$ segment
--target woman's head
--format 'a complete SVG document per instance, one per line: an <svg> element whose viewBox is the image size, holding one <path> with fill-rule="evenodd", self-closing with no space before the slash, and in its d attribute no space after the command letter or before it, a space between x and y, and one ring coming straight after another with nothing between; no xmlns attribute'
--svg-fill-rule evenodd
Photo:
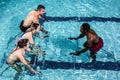
<svg viewBox="0 0 120 80"><path fill-rule="evenodd" d="M22 48L27 47L29 41L27 40L29 39L20 39L17 44L17 47Z"/></svg>
<svg viewBox="0 0 120 80"><path fill-rule="evenodd" d="M30 28L25 31L28 32L33 31L38 32L40 29L40 27L38 23L32 23Z"/></svg>
<svg viewBox="0 0 120 80"><path fill-rule="evenodd" d="M31 26L31 28L36 29L40 26L39 25L38 23L32 23Z"/></svg>

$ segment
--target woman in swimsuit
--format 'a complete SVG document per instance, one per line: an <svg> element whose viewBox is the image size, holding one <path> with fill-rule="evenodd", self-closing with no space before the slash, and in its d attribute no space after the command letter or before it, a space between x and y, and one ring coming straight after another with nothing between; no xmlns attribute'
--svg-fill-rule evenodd
<svg viewBox="0 0 120 80"><path fill-rule="evenodd" d="M17 80L18 79L20 74L21 74L22 70L21 66L18 64L16 63L20 62L24 64L29 70L36 74L40 73L40 72L35 70L30 66L28 61L26 60L24 56L25 54L25 50L27 50L29 46L29 42L28 39L22 39L18 41L16 48L12 51L10 55L7 59L6 61L7 65L11 67L17 71L17 73L15 75L14 80Z"/></svg>

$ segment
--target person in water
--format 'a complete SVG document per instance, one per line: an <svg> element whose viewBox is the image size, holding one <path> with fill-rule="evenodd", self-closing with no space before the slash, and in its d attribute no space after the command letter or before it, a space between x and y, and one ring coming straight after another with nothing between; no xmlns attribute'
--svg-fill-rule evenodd
<svg viewBox="0 0 120 80"><path fill-rule="evenodd" d="M22 36L22 38L24 38L28 39L30 44L31 44L33 48L37 48L37 46L35 44L33 37L34 36L41 38L49 37L47 36L40 36L36 34L39 32L40 28L38 23L33 23L30 28L28 28Z"/></svg>
<svg viewBox="0 0 120 80"><path fill-rule="evenodd" d="M102 48L104 43L103 42L102 38L98 36L94 30L89 27L91 26L87 23L83 23L80 29L81 33L77 38L71 37L67 39L74 40L72 39L78 40L79 38L83 38L85 35L87 37L87 41L85 42L83 46L84 46L84 49L80 50L82 51L77 51L73 53L69 53L77 56L80 55L82 53L88 51L86 50L90 50L90 57L92 58L92 62L95 62L96 61L96 57L97 51L98 51Z"/></svg>
<svg viewBox="0 0 120 80"><path fill-rule="evenodd" d="M27 29L26 32L22 35L22 38L24 38L29 40L30 46L32 48L32 50L34 50L34 52L33 53L35 53L35 54L32 55L30 56L31 57L31 61L30 62L31 64L33 64L35 60L35 57L36 57L36 53L39 53L39 55L45 55L45 53L39 49L39 47L35 43L34 39L33 39L33 36L36 36L40 38L44 38L49 36L40 36L35 34L36 34L39 32L40 28L38 23L33 23L30 28ZM37 60L36 61L35 63L37 64ZM36 58L37 59L37 58Z"/></svg>
<svg viewBox="0 0 120 80"><path fill-rule="evenodd" d="M24 20L22 20L22 21L19 27L20 27L21 31L24 32L29 28L30 28L33 23L36 23L40 25L39 22L39 18L43 19L45 19L41 16L44 15L45 11L45 7L42 5L38 5L37 10L32 10ZM45 33L48 34L50 33L44 29L44 28L40 26L40 30Z"/></svg>
<svg viewBox="0 0 120 80"><path fill-rule="evenodd" d="M36 74L39 74L40 72L41 71L37 71L32 68L29 64L29 61L26 59L25 59L24 55L25 57L25 50L26 50L31 51L30 49L28 50L29 44L29 43L28 39L23 39L19 40L16 47L11 53L7 59L6 62L6 64L16 70L17 72L15 75L14 80L18 80L19 76L20 75L22 71L22 67L21 67L19 63L18 65L18 62L23 63L25 66L26 67L31 71Z"/></svg>

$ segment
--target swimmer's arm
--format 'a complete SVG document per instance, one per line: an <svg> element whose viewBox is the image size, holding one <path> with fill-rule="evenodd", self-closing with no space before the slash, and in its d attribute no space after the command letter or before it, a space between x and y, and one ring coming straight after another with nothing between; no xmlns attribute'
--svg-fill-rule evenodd
<svg viewBox="0 0 120 80"><path fill-rule="evenodd" d="M76 39L83 38L85 35L84 34L80 34Z"/></svg>
<svg viewBox="0 0 120 80"><path fill-rule="evenodd" d="M87 51L88 49L89 48L85 48L80 51L76 51L79 53L83 53Z"/></svg>
<svg viewBox="0 0 120 80"><path fill-rule="evenodd" d="M45 18L44 18L40 15L39 14L39 19L45 20Z"/></svg>
<svg viewBox="0 0 120 80"><path fill-rule="evenodd" d="M37 55L45 55L44 51L40 51L39 49L34 49L36 50L32 50L31 52Z"/></svg>
<svg viewBox="0 0 120 80"><path fill-rule="evenodd" d="M48 36L40 36L39 33L35 33L37 34L33 35L41 39L48 37L50 36L46 35Z"/></svg>
<svg viewBox="0 0 120 80"><path fill-rule="evenodd" d="M45 30L41 25L40 27L40 31L44 32L46 34L51 34L49 32Z"/></svg>
<svg viewBox="0 0 120 80"><path fill-rule="evenodd" d="M85 48L80 51L76 51L76 54L79 55L82 53L86 52L88 49L89 48Z"/></svg>
<svg viewBox="0 0 120 80"><path fill-rule="evenodd" d="M31 48L27 47L26 51L30 52L31 50Z"/></svg>
<svg viewBox="0 0 120 80"><path fill-rule="evenodd" d="M34 39L33 41L32 32L31 35L28 36L28 39L30 44L34 44Z"/></svg>
<svg viewBox="0 0 120 80"><path fill-rule="evenodd" d="M85 35L84 34L80 34L77 38L74 38L77 40L84 37Z"/></svg>
<svg viewBox="0 0 120 80"><path fill-rule="evenodd" d="M88 49L89 48L85 48L80 51L76 51L75 53L70 53L71 56L72 54L78 56L82 53L86 52Z"/></svg>
<svg viewBox="0 0 120 80"><path fill-rule="evenodd" d="M31 44L34 49L39 49L35 44Z"/></svg>
<svg viewBox="0 0 120 80"><path fill-rule="evenodd" d="M80 34L77 38L73 37L69 37L68 39L73 40L73 39L78 40L79 38L83 38L85 35L84 34Z"/></svg>
<svg viewBox="0 0 120 80"><path fill-rule="evenodd" d="M38 49L38 47L34 44L33 37L31 36L29 36L29 41L32 46L34 49Z"/></svg>
<svg viewBox="0 0 120 80"><path fill-rule="evenodd" d="M38 36L38 38L44 39L45 38L50 36Z"/></svg>
<svg viewBox="0 0 120 80"><path fill-rule="evenodd" d="M34 44L32 44L32 46L34 49L35 50L31 50L31 54L32 53L39 55L44 55L45 53L44 52L39 50L39 47Z"/></svg>
<svg viewBox="0 0 120 80"><path fill-rule="evenodd" d="M18 55L18 59L31 71L35 73L36 72L28 63L23 56L24 55Z"/></svg>

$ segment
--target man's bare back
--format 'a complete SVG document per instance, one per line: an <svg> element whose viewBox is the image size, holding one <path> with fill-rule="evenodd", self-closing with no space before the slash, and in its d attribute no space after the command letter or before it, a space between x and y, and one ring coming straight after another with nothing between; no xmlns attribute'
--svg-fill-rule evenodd
<svg viewBox="0 0 120 80"><path fill-rule="evenodd" d="M31 27L32 23L36 23L40 25L39 23L39 19L40 17L38 16L44 15L45 11L45 7L42 5L38 5L37 10L32 10L24 20L22 20L22 21L19 27L20 27L21 31L24 32L29 28Z"/></svg>
<svg viewBox="0 0 120 80"><path fill-rule="evenodd" d="M39 18L39 13L38 15L37 11L34 10L30 12L24 21L23 26L26 27L30 26L32 23L38 23L39 24L38 20Z"/></svg>
<svg viewBox="0 0 120 80"><path fill-rule="evenodd" d="M97 34L96 34L94 30L90 29L88 32L87 36L86 34L87 40L87 41L93 44L98 43L99 42L99 38Z"/></svg>

